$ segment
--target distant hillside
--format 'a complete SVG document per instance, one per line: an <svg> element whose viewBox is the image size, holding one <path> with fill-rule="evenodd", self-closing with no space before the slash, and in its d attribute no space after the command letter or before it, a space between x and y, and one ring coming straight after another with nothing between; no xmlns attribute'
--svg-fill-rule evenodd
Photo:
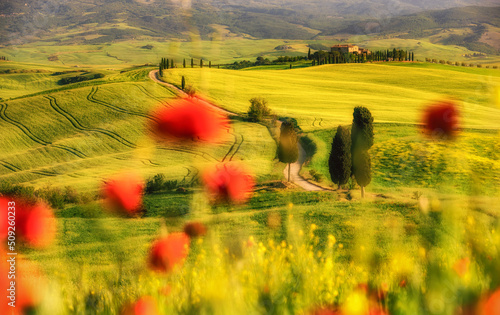
<svg viewBox="0 0 500 315"><path fill-rule="evenodd" d="M487 31L487 25L500 27L500 7L464 7L433 11L420 12L429 8L445 8L455 5L478 4L490 4L495 2L470 0L465 1L404 1L384 0L380 1L314 0L306 3L296 0L243 1L237 0L208 0L204 1L158 0L27 0L20 2L16 0L2 0L0 4L0 43L6 45L17 45L37 41L44 41L61 45L88 44L103 44L130 39L167 39L190 40L194 38L211 39L239 36L266 39L308 39L339 34L390 34L405 38L418 38L431 36L446 28L468 28L464 34L449 34L456 37L439 39L441 43L458 45L488 53L496 53L497 49L490 45L494 40L480 40ZM493 35L487 38L496 38L496 30L490 30ZM417 12L410 15L398 16L400 13Z"/></svg>

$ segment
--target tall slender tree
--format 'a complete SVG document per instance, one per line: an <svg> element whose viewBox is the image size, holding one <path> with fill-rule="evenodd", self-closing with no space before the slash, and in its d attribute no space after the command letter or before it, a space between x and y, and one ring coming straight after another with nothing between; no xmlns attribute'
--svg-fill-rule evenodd
<svg viewBox="0 0 500 315"><path fill-rule="evenodd" d="M281 124L280 138L278 150L278 157L281 162L288 164L288 181L290 181L290 173L291 163L297 162L298 156L298 144L297 135L293 125L290 121L286 121Z"/></svg>
<svg viewBox="0 0 500 315"><path fill-rule="evenodd" d="M374 138L373 129L373 118L369 110L365 107L355 107L353 114L353 120L351 134L352 172L361 188L361 194L364 198L364 189L371 181L371 163L368 151L373 145Z"/></svg>
<svg viewBox="0 0 500 315"><path fill-rule="evenodd" d="M186 62L184 58L183 61L183 68L186 68Z"/></svg>
<svg viewBox="0 0 500 315"><path fill-rule="evenodd" d="M195 59L191 58L191 68L194 68L194 60Z"/></svg>
<svg viewBox="0 0 500 315"><path fill-rule="evenodd" d="M342 185L346 184L349 179L351 175L351 169L352 165L351 156L351 137L350 130L346 128L339 125L336 133L333 140L329 160L329 170L331 178L334 183L338 185L338 189L340 189Z"/></svg>
<svg viewBox="0 0 500 315"><path fill-rule="evenodd" d="M175 60L171 59L170 64L170 68L172 68L173 70L174 66L174 61Z"/></svg>
<svg viewBox="0 0 500 315"><path fill-rule="evenodd" d="M182 76L181 83L181 89L184 90L185 88L185 78L186 77Z"/></svg>

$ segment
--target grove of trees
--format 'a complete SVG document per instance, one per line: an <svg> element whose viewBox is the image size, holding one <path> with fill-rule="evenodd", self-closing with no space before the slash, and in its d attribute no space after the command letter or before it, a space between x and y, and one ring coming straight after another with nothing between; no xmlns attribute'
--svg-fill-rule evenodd
<svg viewBox="0 0 500 315"><path fill-rule="evenodd" d="M332 181L340 187L348 182L349 179L353 174L356 181L361 188L361 196L364 197L364 189L371 181L371 159L368 151L373 145L373 118L369 110L365 107L355 107L353 114L353 121L351 131L346 127L339 126L333 140L329 160L329 170Z"/></svg>

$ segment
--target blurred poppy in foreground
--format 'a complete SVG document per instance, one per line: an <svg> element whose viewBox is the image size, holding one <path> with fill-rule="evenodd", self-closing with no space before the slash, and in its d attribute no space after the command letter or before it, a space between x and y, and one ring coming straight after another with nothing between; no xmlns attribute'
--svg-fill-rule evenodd
<svg viewBox="0 0 500 315"><path fill-rule="evenodd" d="M467 272L469 268L470 263L470 259L468 257L458 260L453 266L453 268L457 274L461 277L464 277Z"/></svg>
<svg viewBox="0 0 500 315"><path fill-rule="evenodd" d="M49 206L44 203L38 203L34 205L23 205L17 208L16 225L20 237L27 245L35 247L45 247L52 243L56 235L56 221L53 213Z"/></svg>
<svg viewBox="0 0 500 315"><path fill-rule="evenodd" d="M333 307L332 309L326 308L319 308L314 310L309 313L311 315L341 315L340 311L336 310Z"/></svg>
<svg viewBox="0 0 500 315"><path fill-rule="evenodd" d="M144 186L143 181L137 176L129 174L124 174L106 182L102 188L103 194L106 199L106 205L110 210L128 215L134 215L141 209L142 203L142 197Z"/></svg>
<svg viewBox="0 0 500 315"><path fill-rule="evenodd" d="M190 222L186 224L185 223L184 230L183 228L185 234L186 234L191 238L199 237L202 236L206 235L206 229L205 225L199 222Z"/></svg>
<svg viewBox="0 0 500 315"><path fill-rule="evenodd" d="M15 315L28 314L35 314L37 309L42 302L42 298L46 285L46 280L34 265L27 267L28 261L24 260L20 260L20 256L15 258L7 254L2 250L0 250L0 255L2 258L0 262L0 290L6 294L1 298L0 310L0 314L11 314ZM15 279L12 274L8 272L12 270L12 266L15 266ZM15 261L15 265L12 262Z"/></svg>
<svg viewBox="0 0 500 315"><path fill-rule="evenodd" d="M169 272L177 265L181 265L187 256L189 251L189 236L184 233L176 233L172 233L167 236L156 241L152 246L149 256L149 265L152 270L160 272Z"/></svg>
<svg viewBox="0 0 500 315"><path fill-rule="evenodd" d="M0 240L3 240L7 238L8 234L8 230L9 225L8 216L9 216L8 211L9 204L12 200L9 199L4 197L0 197Z"/></svg>
<svg viewBox="0 0 500 315"><path fill-rule="evenodd" d="M0 197L0 240L6 240L9 236L13 239L9 241L22 241L27 245L33 247L44 247L50 245L55 238L56 234L56 221L52 211L49 206L44 203L37 203L33 204L25 201L19 198Z"/></svg>
<svg viewBox="0 0 500 315"><path fill-rule="evenodd" d="M203 174L203 182L214 203L226 203L224 202L239 204L248 201L251 196L251 193L255 184L253 177L240 165L232 163L221 163L214 168L207 171Z"/></svg>
<svg viewBox="0 0 500 315"><path fill-rule="evenodd" d="M134 303L130 304L123 308L121 315L155 315L159 314L159 312L156 304L156 300L153 297L147 296L142 297Z"/></svg>
<svg viewBox="0 0 500 315"><path fill-rule="evenodd" d="M496 291L489 296L485 303L481 308L481 315L500 315L500 289L497 289Z"/></svg>
<svg viewBox="0 0 500 315"><path fill-rule="evenodd" d="M213 109L199 99L193 98L184 98L171 103L172 107L168 108L162 108L153 114L156 119L152 128L155 135L161 139L166 140L190 140L208 142L216 142L221 140L222 136L227 133L229 126L227 118L222 114Z"/></svg>
<svg viewBox="0 0 500 315"><path fill-rule="evenodd" d="M424 130L428 136L437 139L452 139L456 137L459 127L459 113L457 105L451 101L442 101L428 106L424 111L423 117L422 119Z"/></svg>

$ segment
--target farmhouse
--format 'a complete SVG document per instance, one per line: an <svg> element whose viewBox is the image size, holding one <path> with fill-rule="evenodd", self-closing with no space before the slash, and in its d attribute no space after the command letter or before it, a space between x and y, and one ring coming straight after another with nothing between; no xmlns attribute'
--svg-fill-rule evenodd
<svg viewBox="0 0 500 315"><path fill-rule="evenodd" d="M359 46L348 44L344 44L346 45L335 45L331 47L331 52L339 52L343 54L347 53L366 54L371 54L371 52L367 49L357 47Z"/></svg>

